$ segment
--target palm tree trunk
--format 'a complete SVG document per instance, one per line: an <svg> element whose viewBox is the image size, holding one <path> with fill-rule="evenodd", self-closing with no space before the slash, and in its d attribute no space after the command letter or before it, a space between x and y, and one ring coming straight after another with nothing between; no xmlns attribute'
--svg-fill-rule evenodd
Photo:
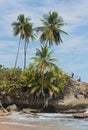
<svg viewBox="0 0 88 130"><path fill-rule="evenodd" d="M19 52L21 40L21 36L20 34L20 38L17 51L15 63L15 69L17 65L17 63Z"/></svg>
<svg viewBox="0 0 88 130"><path fill-rule="evenodd" d="M44 103L45 102L45 98L44 87L44 73L41 74L42 78L42 95L44 99Z"/></svg>
<svg viewBox="0 0 88 130"><path fill-rule="evenodd" d="M44 105L43 107L46 108L48 107L49 100L52 99L52 96L49 97L45 100Z"/></svg>
<svg viewBox="0 0 88 130"><path fill-rule="evenodd" d="M27 47L27 43L25 39L24 50L24 70L26 67L26 55Z"/></svg>
<svg viewBox="0 0 88 130"><path fill-rule="evenodd" d="M0 106L4 113L5 111L5 113L8 112L3 106L0 100Z"/></svg>

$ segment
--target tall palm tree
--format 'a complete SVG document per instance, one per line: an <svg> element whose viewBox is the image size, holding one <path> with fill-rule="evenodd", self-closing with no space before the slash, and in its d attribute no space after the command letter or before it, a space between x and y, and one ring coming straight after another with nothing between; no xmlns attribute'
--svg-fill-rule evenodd
<svg viewBox="0 0 88 130"><path fill-rule="evenodd" d="M15 63L15 69L17 65L17 63L19 52L21 40L25 39L24 50L24 70L26 66L26 54L27 46L29 42L29 40L30 36L33 40L34 37L33 30L32 26L33 28L33 24L28 21L31 20L27 17L26 19L25 16L21 14L21 16L20 14L17 18L17 21L12 23L13 30L14 34L14 36L20 35L19 43L18 47L17 52Z"/></svg>
<svg viewBox="0 0 88 130"><path fill-rule="evenodd" d="M62 41L61 37L61 33L68 34L62 30L61 31L61 27L65 25L64 21L63 21L62 17L59 16L57 12L53 11L52 13L50 10L49 15L45 15L44 14L43 19L41 19L43 26L39 27L36 28L36 31L41 32L40 41L41 43L45 43L51 45L49 46L53 45L54 42L56 45L57 45L61 43Z"/></svg>
<svg viewBox="0 0 88 130"><path fill-rule="evenodd" d="M37 49L36 47L36 56L31 58L32 59L34 59L35 63L35 64L37 67L37 69L38 67L42 78L42 82L41 80L42 84L42 94L45 99L44 88L44 74L48 69L51 70L53 68L57 67L53 62L58 60L54 58L51 58L52 55L54 51L50 51L49 53L49 47L47 45L43 45L42 47L41 45L41 49Z"/></svg>
<svg viewBox="0 0 88 130"><path fill-rule="evenodd" d="M31 23L29 23L29 19L27 18L26 18L25 31L25 35L24 40L25 38L24 51L24 70L26 67L26 59L27 49L30 38L33 40L35 39L35 35L33 27L33 24Z"/></svg>

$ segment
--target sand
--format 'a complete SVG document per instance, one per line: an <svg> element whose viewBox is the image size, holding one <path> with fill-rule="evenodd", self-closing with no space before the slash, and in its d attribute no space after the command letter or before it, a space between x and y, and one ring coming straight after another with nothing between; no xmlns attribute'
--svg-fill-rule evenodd
<svg viewBox="0 0 88 130"><path fill-rule="evenodd" d="M40 126L38 125L39 126L33 125L31 125L31 124L27 126L25 126L27 125L23 126L19 124L20 125L12 124L5 124L1 122L0 123L0 130L77 130L72 128L65 126L67 127L63 126L58 127L48 126Z"/></svg>
<svg viewBox="0 0 88 130"><path fill-rule="evenodd" d="M0 117L0 130L78 130L74 128L72 128L69 126L67 126L63 123L58 124L58 126L56 123L56 125L47 121L44 122L40 121L42 122L38 121L35 121L29 122L22 120L24 121L18 121L14 119L7 116L8 117Z"/></svg>

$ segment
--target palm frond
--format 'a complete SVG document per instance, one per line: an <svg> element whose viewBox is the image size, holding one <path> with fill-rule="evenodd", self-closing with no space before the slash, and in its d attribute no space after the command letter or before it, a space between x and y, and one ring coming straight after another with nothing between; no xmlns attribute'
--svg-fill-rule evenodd
<svg viewBox="0 0 88 130"><path fill-rule="evenodd" d="M54 11L52 13L51 10L47 16L47 14L43 15L43 19L41 19L41 21L43 25L43 26L38 27L37 26L36 31L41 33L40 38L39 38L41 43L43 43L44 45L44 43L49 45L50 46L51 46L55 43L57 45L61 43L62 41L62 39L60 33L68 34L62 30L60 30L61 27L65 25L66 25L66 24L62 18L62 17L58 15L58 13Z"/></svg>
<svg viewBox="0 0 88 130"><path fill-rule="evenodd" d="M68 33L60 29L59 30L60 32L65 34L68 35Z"/></svg>

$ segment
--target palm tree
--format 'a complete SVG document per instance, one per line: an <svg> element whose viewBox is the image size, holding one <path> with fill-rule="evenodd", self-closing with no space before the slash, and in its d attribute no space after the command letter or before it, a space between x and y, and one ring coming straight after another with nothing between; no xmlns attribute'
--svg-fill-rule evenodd
<svg viewBox="0 0 88 130"><path fill-rule="evenodd" d="M21 14L21 16L20 14L17 18L17 22L13 22L12 24L13 28L14 36L20 35L19 43L16 57L15 64L15 69L17 65L17 63L19 52L21 40L25 39L24 50L24 70L26 66L26 54L27 46L29 42L29 40L30 36L33 40L34 39L33 28L32 29L33 25L33 24L28 21L31 20L27 17L26 19L25 16Z"/></svg>
<svg viewBox="0 0 88 130"><path fill-rule="evenodd" d="M49 15L44 15L42 21L41 19L43 26L39 27L36 28L36 31L41 32L40 41L41 43L45 43L51 45L49 46L53 45L54 42L56 45L57 45L61 43L62 41L61 37L61 33L68 34L62 30L61 31L61 27L65 25L64 21L63 21L62 17L59 16L57 12L53 11L52 13L50 10Z"/></svg>
<svg viewBox="0 0 88 130"><path fill-rule="evenodd" d="M53 62L58 60L54 58L51 58L52 55L54 51L50 51L49 53L49 47L47 45L43 45L42 47L41 45L41 49L37 49L36 47L36 56L31 58L32 59L34 59L35 63L35 64L39 70L42 78L42 82L41 80L42 84L42 94L45 99L44 88L44 74L47 70L51 70L52 68L56 68L57 67Z"/></svg>
<svg viewBox="0 0 88 130"><path fill-rule="evenodd" d="M38 66L42 67L40 66L41 62L40 64L36 62L37 63L32 64L34 63L30 64L29 68L25 69L22 74L21 77L22 81L24 82L27 87L28 85L29 91L31 98L32 99L36 100L36 103L37 101L39 105L44 107L48 107L49 103L48 105L50 99L53 99L53 101L55 100L56 102L56 99L59 99L59 93L63 92L64 88L64 84L66 83L67 79L67 75L64 73L63 72L60 68L56 67L56 69L52 68L52 70L48 69L44 71L44 76L42 81L41 79L43 78L41 78L42 76L40 72L42 70L36 65L40 65ZM31 59L36 59L37 61L37 57L33 58ZM42 86L42 84L43 85L43 89ZM42 83L43 80L43 84Z"/></svg>
<svg viewBox="0 0 88 130"><path fill-rule="evenodd" d="M35 39L34 29L33 28L33 24L31 23L29 23L29 19L27 17L26 19L25 32L25 38L24 36L25 41L24 48L24 70L26 67L26 60L27 48L30 38L33 40Z"/></svg>

